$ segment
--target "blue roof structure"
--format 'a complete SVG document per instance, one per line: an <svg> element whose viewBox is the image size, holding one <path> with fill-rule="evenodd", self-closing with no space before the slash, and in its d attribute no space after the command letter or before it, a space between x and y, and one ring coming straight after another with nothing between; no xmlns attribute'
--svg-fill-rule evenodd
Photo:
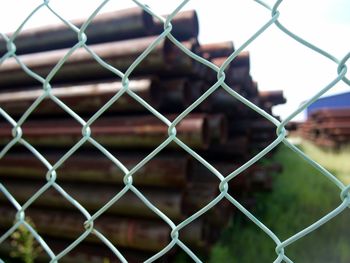
<svg viewBox="0 0 350 263"><path fill-rule="evenodd" d="M312 104L307 108L307 115L308 115L314 111L319 109L326 108L350 108L350 92L345 92L347 93L343 93L326 97L322 97Z"/></svg>

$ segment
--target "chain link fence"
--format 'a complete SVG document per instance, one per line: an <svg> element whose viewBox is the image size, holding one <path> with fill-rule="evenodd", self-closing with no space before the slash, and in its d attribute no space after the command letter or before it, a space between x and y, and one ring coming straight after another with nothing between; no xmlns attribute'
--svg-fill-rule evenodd
<svg viewBox="0 0 350 263"><path fill-rule="evenodd" d="M42 93L21 117L17 122L10 115L0 108L0 113L12 126L12 140L0 151L0 158L4 157L13 146L19 144L23 145L47 167L46 184L21 206L2 183L0 190L17 210L16 218L12 227L0 237L0 244L10 237L21 225L27 229L51 258L51 262L57 262L72 250L90 234L95 235L123 262L128 262L115 246L100 232L94 226L94 221L125 194L131 190L144 204L171 227L171 241L166 247L144 262L153 262L171 250L174 246L178 246L196 262L202 262L195 253L181 241L181 229L195 220L225 198L229 201L243 213L271 238L276 244L276 258L274 262L293 262L288 257L286 248L292 243L314 231L346 209L350 204L349 186L345 185L327 170L317 163L288 141L285 126L292 119L339 82L343 82L350 86L350 81L346 76L347 68L346 63L350 57L350 53L339 59L305 40L287 29L278 20L280 15L279 7L284 0L278 0L272 7L260 0L254 1L271 14L271 18L254 34L243 44L232 53L221 67L216 66L207 60L195 54L189 50L171 34L172 30L171 22L174 17L190 0L185 0L166 18L154 12L151 8L139 1L133 0L137 5L155 18L164 23L164 31L144 51L124 73L104 61L90 49L86 42L88 37L84 32L92 20L109 1L102 2L79 29L50 7L50 2L45 0L34 9L11 37L1 34L7 43L7 53L0 59L0 65L8 58L14 58L17 62L28 75L42 83ZM285 240L281 240L266 226L228 193L228 182L232 180L239 174L258 161L281 143L284 144L318 170L339 188L340 196L339 206L325 216L306 228ZM225 83L225 69L236 57L243 50L273 24L292 39L334 62L336 67L335 79L324 87L320 87L319 91L311 98L282 121L276 119L236 92ZM264 117L276 126L276 139L268 146L243 165L225 177L209 163L177 137L176 127L189 113L217 89L223 89L239 101L259 114ZM139 189L133 185L133 175L172 141L174 142L205 166L209 170L221 181L219 185L220 193L217 197L204 207L177 225L147 199ZM166 37L190 57L196 60L217 73L217 82L171 122L163 115L129 88L129 77L142 61ZM129 170L112 154L92 137L90 127L105 111L125 93L131 96L156 117L168 126L168 138L133 168ZM116 77L121 78L123 86L110 100L86 122L52 93L50 82L73 52L80 48L85 49L101 66L114 73ZM100 151L112 162L124 172L124 188L95 213L91 214L59 185L56 181L56 170L86 142L90 143ZM14 41L28 20L38 11L45 8L49 10L73 31L77 34L78 41L50 72L46 77L40 76L27 67L16 54L16 48ZM81 125L81 139L55 163L51 163L34 147L24 139L21 127L36 108L46 97L53 101ZM27 209L49 188L54 188L68 201L85 216L86 220L84 224L85 230L75 241L59 253L55 254L40 235L26 220L25 214Z"/></svg>

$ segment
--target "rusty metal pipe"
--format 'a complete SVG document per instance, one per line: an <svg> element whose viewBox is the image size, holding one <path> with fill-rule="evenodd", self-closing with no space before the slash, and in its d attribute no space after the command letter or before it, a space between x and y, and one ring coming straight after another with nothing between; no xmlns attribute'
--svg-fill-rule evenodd
<svg viewBox="0 0 350 263"><path fill-rule="evenodd" d="M211 144L223 144L227 141L228 137L228 129L227 118L222 114L215 114L211 115L208 115L208 126L210 130L211 138Z"/></svg>
<svg viewBox="0 0 350 263"><path fill-rule="evenodd" d="M244 66L245 67L250 68L250 53L247 51L243 51L237 55L238 56L234 58L230 64L233 66L231 67L240 67Z"/></svg>
<svg viewBox="0 0 350 263"><path fill-rule="evenodd" d="M92 137L102 144L107 145L121 149L126 149L155 148L168 138L168 126L153 116L146 116L114 117L108 117L99 119L91 125ZM71 119L58 119L56 120L28 121L22 126L23 132L27 140L34 145L59 147L69 145L82 138L82 125ZM193 114L188 116L184 119L176 126L178 138L183 141L189 146L198 149L205 149L209 146L210 137L206 115L200 114ZM5 123L0 129L0 142L5 143L11 138L11 128L9 124ZM171 147L177 147L175 143L168 145ZM169 119L175 119L172 116L168 116Z"/></svg>
<svg viewBox="0 0 350 263"><path fill-rule="evenodd" d="M121 81L109 81L107 82L101 82L80 84L69 86L57 86L52 89L51 93L62 101L71 109L77 113L94 113L104 105L114 95L123 88ZM8 113L12 115L19 115L25 112L37 98L43 94L43 89L38 87L33 89L1 93L0 98L0 106ZM129 89L133 91L154 107L159 108L162 100L156 91L160 89L156 87L158 80L149 78L147 79L130 80L129 85ZM114 103L108 109L109 112L144 112L146 109L134 99L125 93ZM62 110L51 98L45 98L31 115L53 115L62 114Z"/></svg>
<svg viewBox="0 0 350 263"><path fill-rule="evenodd" d="M177 112L184 109L199 96L201 81L192 81L187 78L179 78L160 80L154 77L141 79L134 79L129 81L129 89L135 93L155 108L169 112ZM60 99L76 113L94 113L100 109L110 99L123 88L121 81L106 81L102 82L97 82L81 83L74 85L67 85L55 86L50 93ZM11 92L2 92L0 98L0 106L8 113L16 116L24 113L38 97L43 94L42 88L38 87L31 89L27 89ZM108 108L109 113L116 112L129 113L146 112L147 110L143 105L127 94L125 94ZM45 98L31 115L57 115L62 114L62 110L51 98Z"/></svg>
<svg viewBox="0 0 350 263"><path fill-rule="evenodd" d="M250 85L246 85L248 84L246 83L250 81L250 70L249 68L244 66L242 66L238 67L230 68L228 71L227 76L231 83L243 85L246 87Z"/></svg>
<svg viewBox="0 0 350 263"><path fill-rule="evenodd" d="M164 247L168 242L169 238L169 227L156 221L142 220L128 218L112 217L104 216L95 221L94 226L108 237L111 242L117 246L148 251L157 251ZM51 237L59 238L74 239L84 231L83 223L86 220L80 213L58 211L52 210L31 208L26 213L35 223L36 228L40 234L45 234ZM0 225L4 226L8 226L12 225L14 218L13 210L8 210L3 205L0 209L1 216L0 219ZM90 242L100 242L97 238L90 234L86 239Z"/></svg>
<svg viewBox="0 0 350 263"><path fill-rule="evenodd" d="M122 190L122 186L117 186L99 185L98 189L95 184L84 184L60 183L60 186L89 211L94 212L98 210L115 196L118 192ZM174 220L185 219L182 207L186 202L180 190L162 189L140 189L147 199L170 218ZM106 214L111 214L123 216L128 216L144 218L160 218L155 214L133 193L129 190L125 195L118 200L115 204L109 208ZM43 184L35 181L22 181L20 182L11 180L9 181L4 180L3 182L6 187L16 198L20 203L25 203ZM54 188L50 188L40 197L36 201L34 206L38 206L59 209L72 209L72 207L67 205L67 200L57 192ZM7 200L0 196L0 200L5 201Z"/></svg>
<svg viewBox="0 0 350 263"><path fill-rule="evenodd" d="M241 173L229 182L229 192L238 197L244 196L248 192L254 192L272 190L272 173L281 172L272 165L270 166L254 165ZM197 182L197 189L193 190L199 192L194 194L198 198L207 202L212 198L212 201L220 192L216 192L220 182L218 178L213 174L207 171L207 169L202 165L195 165L191 168L195 170L193 180ZM236 160L231 161L227 160L228 161L210 161L213 166L225 177L240 167L243 163L236 162ZM207 198L205 194L206 191L200 189L208 189L209 186L212 189ZM233 209L230 206L226 207L224 203L222 207L228 210ZM202 183L203 187L199 187ZM216 216L216 218L220 218L220 216ZM224 214L224 211L220 212Z"/></svg>
<svg viewBox="0 0 350 263"><path fill-rule="evenodd" d="M186 40L193 38L197 38L199 33L199 24L197 14L195 10L190 10L186 11L180 12L171 20L172 28L171 34L176 38L181 41ZM160 21L158 19L154 18L154 34L159 34L163 32L164 30L164 24ZM165 18L168 15L164 15Z"/></svg>
<svg viewBox="0 0 350 263"><path fill-rule="evenodd" d="M112 162L106 158L100 155L89 154L75 154L63 162L65 163L56 170L59 175L59 179L65 182L107 183L108 184L123 184L124 173ZM133 175L133 182L139 186L168 187L172 188L179 187L183 187L187 184L189 173L189 158L176 154L170 155L162 155L156 156L146 164ZM48 170L32 154L7 154L4 158L0 159L0 174L3 179L15 178L28 179L43 179ZM140 162L144 156L136 154L131 155L124 153L113 152L113 155L117 157L128 169L131 169ZM60 155L45 153L44 156L50 163L55 163L60 157Z"/></svg>
<svg viewBox="0 0 350 263"><path fill-rule="evenodd" d="M329 118L350 118L350 109L346 108L338 108L334 109L328 108L324 108L326 109L320 109L311 113L310 118L318 120L320 119Z"/></svg>
<svg viewBox="0 0 350 263"><path fill-rule="evenodd" d="M228 126L229 134L230 136L243 135L251 135L255 133L259 134L260 133L269 132L273 135L271 136L276 136L275 129L276 131L276 126L265 118L259 117L261 118L253 119L248 119L244 120L238 119L234 120L230 120Z"/></svg>
<svg viewBox="0 0 350 263"><path fill-rule="evenodd" d="M248 51L243 51L237 55L229 64L229 67L235 68L240 67L244 67L250 69L250 55ZM230 54L227 55L217 56L210 58L211 62L220 67L227 59Z"/></svg>
<svg viewBox="0 0 350 263"><path fill-rule="evenodd" d="M236 98L231 95L225 90L221 88L219 88L215 91L208 97L206 102L204 102L206 108L209 112L220 113L237 113L237 110L242 107L242 103L237 100ZM233 89L238 91L240 88L240 86L234 86Z"/></svg>
<svg viewBox="0 0 350 263"><path fill-rule="evenodd" d="M85 30L87 37L87 44L93 44L112 41L135 38L151 35L154 25L152 16L140 8L129 8L112 12L104 13L97 15ZM54 25L51 25L25 30L20 33L16 38L14 42L16 46L16 54L23 54L71 47L78 42L78 34L62 23ZM7 50L5 41L1 38L0 43L0 56L2 56ZM77 27L81 28L87 18L70 21Z"/></svg>
<svg viewBox="0 0 350 263"><path fill-rule="evenodd" d="M83 241L76 247L66 255L60 259L60 262L65 263L100 263L109 260L108 262L119 262L116 256L109 248L104 245L97 244L93 244ZM121 253L127 260L127 262L132 263L136 263L143 262L152 256L152 253L128 249L118 249ZM63 239L55 239L42 235L42 237L54 253L57 254L65 249L72 241ZM1 243L0 250L0 255L9 255L14 248L13 244L11 244L11 240L8 239ZM35 259L35 262L42 263L48 263L51 259L44 250L41 250ZM174 255L169 254L169 257Z"/></svg>
<svg viewBox="0 0 350 263"><path fill-rule="evenodd" d="M225 73L226 73L226 77L225 81L229 84L239 84L244 85L249 77L250 70L249 65L245 65L246 61L244 61L245 57L242 58L239 56L234 59L238 59L238 62L234 62L235 60L232 61L227 67ZM223 63L227 60L228 56L225 56L221 57L216 57L212 59L211 60L212 63L219 67L221 67Z"/></svg>
<svg viewBox="0 0 350 263"><path fill-rule="evenodd" d="M221 144L211 145L207 151L202 153L204 154L203 155L209 157L207 158L220 159L230 159L239 157L240 158L244 159L247 157L248 153L248 149L249 143L248 139L246 135L241 135L243 136L236 136L232 138L229 138L227 142L223 144Z"/></svg>
<svg viewBox="0 0 350 263"><path fill-rule="evenodd" d="M218 183L207 182L203 183L191 182L185 188L176 190L163 188L164 189L154 188L155 189L138 188L146 198L161 211L173 220L183 220L203 207L217 196L218 192ZM89 211L96 212L113 198L118 192L122 190L122 186L111 186L100 184L97 189L95 185L91 184L63 183L58 184L84 207ZM159 216L153 212L132 192L130 190L124 195L112 206L104 214L154 219L159 218ZM35 181L25 181L19 182L12 180L3 180L2 182L19 203L25 203L43 184ZM69 210L76 209L67 204L67 200L62 196L53 188L49 188L42 196L38 198L33 206L38 207L43 207L55 209ZM0 196L0 200L4 202L8 201L4 197Z"/></svg>
<svg viewBox="0 0 350 263"><path fill-rule="evenodd" d="M159 76L164 75L194 75L198 74L199 68L199 63L189 57L168 40L162 40L157 46L136 68L132 73L145 75L155 73ZM84 48L80 48L73 53L55 75L50 83L66 83L96 80L119 77L110 71L101 66ZM92 45L90 47L100 58L110 65L124 72L154 40L155 42L156 37L146 37L142 38ZM28 75L23 70L13 58L8 58L0 67L0 89L12 89L16 87L22 86L39 85L38 81ZM29 68L41 76L46 77L61 58L65 56L69 49L57 50L31 54L21 56L21 61ZM192 49L195 42L186 42L185 45Z"/></svg>
<svg viewBox="0 0 350 263"><path fill-rule="evenodd" d="M157 89L153 89L154 95L161 97L162 105L162 109L167 111L174 110L178 111L183 109L189 105L193 96L192 93L193 87L195 87L195 82L191 82L188 78L177 78L173 79L167 79L161 80L159 85Z"/></svg>
<svg viewBox="0 0 350 263"><path fill-rule="evenodd" d="M219 187L219 180L213 181L209 180L205 181L200 179L197 181L192 182L186 191L186 198L187 202L184 205L184 211L190 211L193 215L193 211L198 211L208 204L213 200L220 194ZM209 223L208 224L217 226L215 228L221 228L226 225L231 217L233 210L233 206L228 206L226 201L218 203L215 207L206 212L202 219ZM196 175L196 178L204 177L208 177L208 171L206 171L202 174Z"/></svg>
<svg viewBox="0 0 350 263"><path fill-rule="evenodd" d="M253 83L250 73L249 63L247 64L245 55L242 59L239 55L229 64L225 70L226 77L225 82L233 89L241 95L247 98L251 99L257 97L257 87ZM227 60L227 56L222 57L218 57L211 59L211 62L215 64L216 66L221 67L223 63ZM212 71L208 74L211 82L217 79L215 75ZM239 90L235 90L238 85L240 88ZM238 62L234 61L238 58Z"/></svg>
<svg viewBox="0 0 350 263"><path fill-rule="evenodd" d="M263 103L267 103L273 105L277 105L286 103L286 99L283 95L283 91L281 90L277 90L275 91L259 91L259 98L262 104Z"/></svg>
<svg viewBox="0 0 350 263"><path fill-rule="evenodd" d="M170 235L171 229L168 225L161 221L155 221L103 215L94 222L94 227L104 234L112 243L119 247L155 252L160 250L166 246L170 241ZM60 238L75 239L85 230L83 224L86 219L80 213L57 211L59 210L38 209L33 207L26 212L26 216L29 216L35 223L36 228L40 234L44 234L51 237ZM10 227L13 223L15 216L14 210L2 206L0 209L0 226L6 227ZM186 241L192 242L196 240L200 243L205 239L203 231L195 231L193 232L184 230L180 232L180 239L186 243ZM96 243L102 242L91 234L85 240ZM203 225L203 221L198 220L194 223ZM194 237L197 232L201 236Z"/></svg>
<svg viewBox="0 0 350 263"><path fill-rule="evenodd" d="M215 58L223 57L227 57L231 55L234 51L234 46L232 41L227 41L223 42L211 43L205 44L201 44L200 48L202 53L202 56L207 59L211 60Z"/></svg>

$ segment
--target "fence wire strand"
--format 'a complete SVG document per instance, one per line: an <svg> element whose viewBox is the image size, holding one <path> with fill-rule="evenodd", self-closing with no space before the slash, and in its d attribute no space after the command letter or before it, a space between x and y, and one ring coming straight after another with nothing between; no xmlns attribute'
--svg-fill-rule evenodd
<svg viewBox="0 0 350 263"><path fill-rule="evenodd" d="M194 262L202 262L193 251L181 241L181 230L210 209L223 199L227 199L259 228L275 242L277 256L274 262L292 262L286 254L286 247L318 228L345 210L350 204L350 185L346 186L331 173L287 140L285 126L292 119L340 81L350 85L350 81L346 76L347 68L346 64L350 57L350 52L340 59L312 44L290 31L279 22L280 13L279 8L284 0L277 0L272 7L260 0L254 1L271 14L271 18L245 42L230 55L220 68L216 66L207 60L193 53L183 45L171 34L172 28L171 21L176 15L190 0L183 0L166 19L156 13L148 6L137 0L131 0L137 5L155 18L164 23L164 30L144 51L130 66L125 72L120 71L107 63L91 50L86 44L88 38L85 31L93 19L110 0L105 0L94 11L79 29L51 8L49 0L45 0L34 9L21 24L11 37L1 34L7 43L7 53L0 58L0 66L7 59L13 57L27 74L41 83L43 88L42 93L26 111L17 122L0 107L0 114L12 127L12 139L0 152L0 159L16 144L20 144L27 148L47 169L46 178L47 182L28 200L21 206L2 183L0 190L17 211L16 217L12 227L0 237L0 243L10 237L20 226L24 226L38 242L53 262L57 262L77 246L90 234L94 235L112 251L121 262L128 262L120 251L100 232L94 228L94 221L100 217L105 211L129 191L133 192L142 202L172 229L170 236L171 240L169 244L145 262L153 262L161 257L177 245L192 258ZM281 143L285 145L307 162L318 170L340 189L340 204L335 209L306 228L283 241L278 238L272 231L228 193L228 182L265 156L269 152ZM336 69L335 78L281 122L230 88L225 82L225 76L224 72L229 63L266 30L273 25L300 44L329 59L335 63ZM277 137L272 143L240 167L225 177L197 153L178 138L176 134L176 125L217 89L223 89L239 101L259 114L275 125ZM204 207L177 225L159 209L151 203L133 183L133 175L171 142L175 142L183 149L213 173L220 181L219 188L220 194ZM129 77L146 56L155 49L160 42L166 38L169 39L186 54L217 73L217 81L172 122L140 97L129 88ZM168 126L168 138L130 170L125 167L121 161L91 136L90 126L114 103L125 93L129 95L160 120ZM101 66L115 74L115 77L122 79L122 88L102 107L89 119L85 121L62 101L52 93L50 82L74 51L83 47ZM102 207L92 215L76 200L65 191L56 181L56 170L85 143L90 143L124 173L124 188ZM63 56L46 77L38 75L26 66L16 54L16 46L14 42L28 20L40 10L46 8L77 34L77 43ZM49 98L73 118L82 126L81 131L82 135L79 141L55 163L51 163L33 146L22 138L23 133L21 127L31 114L45 98ZM84 224L85 231L72 243L58 254L54 253L37 231L26 222L25 212L37 198L52 187L87 218Z"/></svg>

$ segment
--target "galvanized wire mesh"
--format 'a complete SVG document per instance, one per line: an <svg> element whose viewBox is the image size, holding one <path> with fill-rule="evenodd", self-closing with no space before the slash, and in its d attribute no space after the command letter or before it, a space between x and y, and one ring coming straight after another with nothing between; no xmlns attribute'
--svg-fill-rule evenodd
<svg viewBox="0 0 350 263"><path fill-rule="evenodd" d="M287 256L285 248L289 245L313 231L346 209L350 204L350 185L346 186L328 171L288 141L286 137L287 133L285 127L287 123L340 81L350 85L350 81L346 76L347 68L346 63L350 57L350 53L340 59L308 42L287 29L278 20L280 15L279 7L284 0L278 0L272 7L260 0L254 1L271 13L271 18L253 35L230 55L222 66L218 67L187 49L171 34L172 28L171 22L174 17L190 0L184 0L166 19L153 11L151 8L137 0L133 0L139 7L164 23L164 30L156 39L132 64L124 73L104 61L86 45L87 37L84 32L92 20L109 1L103 1L80 28L76 27L50 7L49 0L44 0L27 17L13 35L9 38L5 34L1 34L7 43L7 52L0 60L0 65L8 58L13 57L27 74L42 83L42 93L20 118L17 122L0 107L0 114L13 126L12 133L13 139L0 151L0 159L16 144L22 144L47 167L46 182L25 204L20 205L7 189L0 182L0 190L17 210L15 221L12 227L0 237L0 244L7 239L22 225L32 234L46 252L53 262L57 262L91 234L96 236L123 262L128 262L115 246L100 232L94 228L94 221L128 191L132 192L150 209L171 227L171 242L160 251L144 262L153 262L165 254L174 246L179 246L196 262L202 262L181 240L181 229L205 213L223 199L227 199L271 238L275 242L277 256L274 262L293 262ZM311 225L285 240L281 240L267 227L228 193L228 182L262 158L280 143L284 144L318 170L340 189L340 204L332 211ZM282 121L279 121L237 93L226 84L224 71L231 61L235 59L237 55L272 25L276 25L284 33L301 44L334 62L338 69L333 80ZM224 89L235 98L271 122L276 126L276 139L267 147L257 154L243 165L225 177L209 163L189 147L176 136L176 126L183 119L196 107L217 89ZM205 166L221 181L219 185L220 193L217 197L204 207L177 225L149 201L137 187L133 185L133 174L141 168L171 142L174 142ZM164 116L129 88L129 77L135 69L142 61L164 38L168 38L185 53L217 73L217 81L199 98L171 122ZM129 170L112 154L92 137L90 127L103 113L125 93L130 95L156 117L168 126L168 138L133 168ZM79 48L84 48L101 66L114 73L116 77L122 79L123 88L119 91L100 109L86 122L52 93L50 82L71 54ZM124 188L95 213L91 214L59 185L56 181L56 170L86 142L90 143L100 151L112 162L124 172ZM44 8L48 9L72 30L77 34L78 41L57 64L45 78L38 75L26 66L16 54L16 48L14 41L26 23L35 13ZM51 163L34 147L23 138L21 127L30 115L43 100L48 98L53 101L80 124L82 135L79 141L55 163ZM55 254L39 234L26 220L25 214L30 205L50 187L55 189L68 201L85 216L86 220L84 224L85 230L75 241L59 253Z"/></svg>

